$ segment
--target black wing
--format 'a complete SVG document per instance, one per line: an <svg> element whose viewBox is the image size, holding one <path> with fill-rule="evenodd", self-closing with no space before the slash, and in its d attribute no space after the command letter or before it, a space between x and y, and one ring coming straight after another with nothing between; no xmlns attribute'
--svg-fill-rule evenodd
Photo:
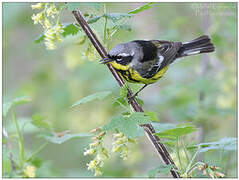
<svg viewBox="0 0 239 180"><path fill-rule="evenodd" d="M150 78L154 76L156 74L162 69L171 63L175 60L175 56L177 55L179 50L182 46L182 43L180 42L173 42L165 41L155 40L150 41L157 47L158 51L157 50L158 54L157 55L159 60L156 65L155 63L149 72L145 75L145 78Z"/></svg>

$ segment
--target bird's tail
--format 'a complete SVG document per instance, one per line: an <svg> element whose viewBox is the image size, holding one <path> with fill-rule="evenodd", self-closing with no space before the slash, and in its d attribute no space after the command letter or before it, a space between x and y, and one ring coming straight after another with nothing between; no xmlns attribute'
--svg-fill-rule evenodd
<svg viewBox="0 0 239 180"><path fill-rule="evenodd" d="M183 57L186 56L194 55L202 53L206 53L213 52L215 49L213 44L212 44L210 39L209 36L205 35L202 36L198 38L188 42L182 43L182 46L179 51L178 54L177 58Z"/></svg>

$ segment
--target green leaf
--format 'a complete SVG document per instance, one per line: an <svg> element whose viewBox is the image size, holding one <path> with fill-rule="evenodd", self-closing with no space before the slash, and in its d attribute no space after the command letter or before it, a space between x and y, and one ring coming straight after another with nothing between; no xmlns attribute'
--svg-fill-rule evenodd
<svg viewBox="0 0 239 180"><path fill-rule="evenodd" d="M148 9L151 8L154 3L153 2L149 2L151 3L148 3L144 5L129 12L128 14L136 14Z"/></svg>
<svg viewBox="0 0 239 180"><path fill-rule="evenodd" d="M35 42L34 40L35 44L39 44L40 42L44 40L45 36L46 35L42 34L36 39L35 38Z"/></svg>
<svg viewBox="0 0 239 180"><path fill-rule="evenodd" d="M103 4L103 3L92 2L90 3L76 2L77 3L73 2L71 3L67 3L67 8L71 11L76 10L83 6L86 6L91 7L98 10L101 8L102 8Z"/></svg>
<svg viewBox="0 0 239 180"><path fill-rule="evenodd" d="M137 101L141 107L144 105L144 101L141 99L137 97L136 98Z"/></svg>
<svg viewBox="0 0 239 180"><path fill-rule="evenodd" d="M198 129L196 128L192 125L188 124L184 124L182 125L177 125L176 127L164 130L158 131L156 131L155 135L156 135L161 138L169 138L169 139L171 138L180 137L184 135L189 134L196 131ZM161 125L160 123L159 126ZM159 130L158 128L157 130Z"/></svg>
<svg viewBox="0 0 239 180"><path fill-rule="evenodd" d="M51 128L49 124L47 124L49 123L45 121L46 117L38 114L34 114L32 117L32 119L31 123L37 127L39 128L48 129L50 130Z"/></svg>
<svg viewBox="0 0 239 180"><path fill-rule="evenodd" d="M156 112L149 111L145 111L145 114L150 117L150 118L152 121L156 121L159 122L160 120L159 121L158 116Z"/></svg>
<svg viewBox="0 0 239 180"><path fill-rule="evenodd" d="M78 33L79 29L74 23L70 23L72 24L67 24L63 25L63 28L64 32L62 34L63 37L66 37L68 35L76 35Z"/></svg>
<svg viewBox="0 0 239 180"><path fill-rule="evenodd" d="M59 137L56 133L55 134L47 135L42 135L42 137L43 137L48 141L52 143L59 144L61 144L69 140L74 139L88 137L92 137L93 135L89 133L85 133L73 134L66 134L62 136Z"/></svg>
<svg viewBox="0 0 239 180"><path fill-rule="evenodd" d="M201 143L197 145L189 147L188 147L189 149L194 148L200 147L200 151L198 152L206 152L210 150L214 150L223 149L227 151L236 151L237 149L237 138L231 137L227 137L223 138L218 141L206 143Z"/></svg>
<svg viewBox="0 0 239 180"><path fill-rule="evenodd" d="M152 125L154 128L156 133L159 132L163 132L167 130L172 129L178 126L176 125L178 124L164 123L153 122Z"/></svg>
<svg viewBox="0 0 239 180"><path fill-rule="evenodd" d="M117 98L116 100L113 104L114 107L123 106L121 107L125 106L124 107L128 106L128 101L125 99L127 98L121 97Z"/></svg>
<svg viewBox="0 0 239 180"><path fill-rule="evenodd" d="M87 20L88 24L91 24L96 22L103 16L101 15L97 16L96 16L92 18L90 18Z"/></svg>
<svg viewBox="0 0 239 180"><path fill-rule="evenodd" d="M82 104L93 101L94 100L101 100L105 98L111 94L113 92L109 91L105 91L101 92L98 92L96 93L83 98L72 105L71 108L72 108L81 104Z"/></svg>
<svg viewBox="0 0 239 180"><path fill-rule="evenodd" d="M77 10L78 8L82 6L82 3L76 2L74 3L67 3L67 8L71 11Z"/></svg>
<svg viewBox="0 0 239 180"><path fill-rule="evenodd" d="M21 96L23 97L19 97L12 100L3 104L3 116L5 117L10 109L15 106L18 105L20 105L31 102L31 98L27 96Z"/></svg>
<svg viewBox="0 0 239 180"><path fill-rule="evenodd" d="M40 168L43 162L43 160L38 157L34 157L33 159L32 157L31 164L38 168Z"/></svg>
<svg viewBox="0 0 239 180"><path fill-rule="evenodd" d="M121 115L117 117L112 118L112 120L108 124L103 127L103 130L107 131L108 130L118 130L123 133L128 137L131 138L139 137L144 135L144 131L142 127L138 126L141 124L146 124L151 123L151 122L148 116L146 116L142 113L138 112L136 112L129 116L123 116Z"/></svg>
<svg viewBox="0 0 239 180"><path fill-rule="evenodd" d="M165 165L161 164L163 165L158 166L157 168L153 169L148 172L148 176L149 178L153 178L157 176L159 173L162 174L160 173L164 174L168 174L170 171L174 166L173 164Z"/></svg>
<svg viewBox="0 0 239 180"><path fill-rule="evenodd" d="M130 25L124 24L122 25L117 25L113 27L113 29L117 29L116 28L128 31L131 31L132 29Z"/></svg>
<svg viewBox="0 0 239 180"><path fill-rule="evenodd" d="M128 86L126 82L124 85L120 87L120 96L124 98L126 98L128 94Z"/></svg>
<svg viewBox="0 0 239 180"><path fill-rule="evenodd" d="M114 22L116 22L122 19L127 17L128 18L132 16L132 15L125 13L107 13L109 14L104 14L103 16L113 21Z"/></svg>

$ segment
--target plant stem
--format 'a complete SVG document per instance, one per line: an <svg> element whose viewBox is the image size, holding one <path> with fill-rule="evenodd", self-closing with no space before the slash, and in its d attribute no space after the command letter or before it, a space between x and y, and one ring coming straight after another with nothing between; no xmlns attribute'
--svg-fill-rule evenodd
<svg viewBox="0 0 239 180"><path fill-rule="evenodd" d="M181 171L182 170L183 171L182 161L181 160L179 148L179 137L177 137L176 145L176 149L177 155L179 162Z"/></svg>
<svg viewBox="0 0 239 180"><path fill-rule="evenodd" d="M185 172L188 173L194 160L196 157L200 149L201 148L198 148L191 160L187 167Z"/></svg>
<svg viewBox="0 0 239 180"><path fill-rule="evenodd" d="M16 114L13 110L12 115L12 117L14 121L16 127L18 138L19 136L19 143L18 141L19 145L19 150L20 164L20 168L23 168L24 164L24 138L22 134L21 133L16 117Z"/></svg>
<svg viewBox="0 0 239 180"><path fill-rule="evenodd" d="M189 162L189 158L186 147L185 146L184 141L182 141L184 153L185 153L187 161L187 165Z"/></svg>
<svg viewBox="0 0 239 180"><path fill-rule="evenodd" d="M174 162L171 157L166 148L160 141L160 140L158 136L154 135L155 131L152 125L153 124L142 124L141 127L143 127L148 138L153 145L158 154L168 166L168 164L172 164L176 167L174 168L177 169ZM107 53L105 49L99 41L95 34L93 32L84 18L80 11L72 11L73 14L77 21L81 26L92 43L102 58L103 58L107 57ZM117 82L122 87L125 83L124 79L120 76L110 64L106 64L109 69ZM128 98L129 102L133 108L135 112L144 112L143 110L135 98ZM180 178L180 175L177 170L171 170L171 173L174 178ZM130 97L133 95L132 91L128 86L128 97Z"/></svg>
<svg viewBox="0 0 239 180"><path fill-rule="evenodd" d="M26 161L29 161L43 149L45 148L45 145L46 147L49 143L50 142L46 142L42 145L29 156L31 157L28 157Z"/></svg>

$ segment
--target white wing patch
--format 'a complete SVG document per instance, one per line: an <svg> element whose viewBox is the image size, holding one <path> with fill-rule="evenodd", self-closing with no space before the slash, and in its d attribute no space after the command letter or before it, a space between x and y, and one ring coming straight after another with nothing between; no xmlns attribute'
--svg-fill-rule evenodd
<svg viewBox="0 0 239 180"><path fill-rule="evenodd" d="M194 51L192 52L188 52L187 54L187 52L184 54L191 55L192 55L200 53L200 51Z"/></svg>
<svg viewBox="0 0 239 180"><path fill-rule="evenodd" d="M118 56L122 56L125 57L130 56L130 54L124 53L120 53L122 54L118 54Z"/></svg>

